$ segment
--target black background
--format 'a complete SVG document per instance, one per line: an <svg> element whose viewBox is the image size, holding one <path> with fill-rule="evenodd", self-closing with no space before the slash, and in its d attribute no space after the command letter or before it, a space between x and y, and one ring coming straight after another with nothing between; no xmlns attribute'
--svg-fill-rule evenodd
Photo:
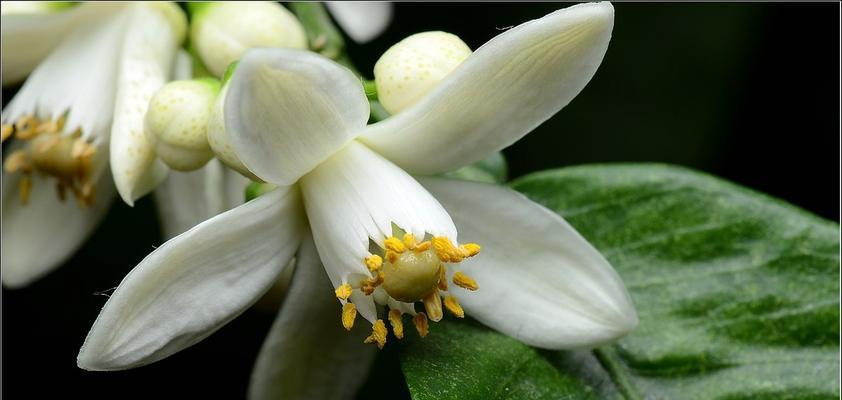
<svg viewBox="0 0 842 400"><path fill-rule="evenodd" d="M615 30L607 55L595 78L569 106L524 139L504 151L510 164L510 174L513 178L537 170L587 163L624 162L659 162L679 164L705 171L784 199L824 217L839 221L839 4L696 4L616 4ZM239 398L244 395L253 361L274 315L271 310L252 309L201 343L153 365L123 372L93 373L76 369L76 353L106 297L97 293L114 287L136 263L161 242L153 201L146 197L132 209L116 201L103 225L69 263L23 291L2 289L3 393L8 398L78 397L89 398ZM541 16L564 5L551 3L477 4L402 3L397 5L394 22L383 36L364 46L349 43L349 54L362 71L370 71L379 54L406 35L424 30L444 30L458 35L474 49L506 27ZM407 394L396 363L397 347L388 345L360 396L397 398ZM4 104L12 93L4 91Z"/></svg>

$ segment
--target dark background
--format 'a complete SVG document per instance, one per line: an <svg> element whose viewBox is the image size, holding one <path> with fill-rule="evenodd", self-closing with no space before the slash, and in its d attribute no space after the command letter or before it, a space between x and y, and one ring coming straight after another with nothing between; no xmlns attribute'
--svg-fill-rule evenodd
<svg viewBox="0 0 842 400"><path fill-rule="evenodd" d="M811 4L701 4L617 4L614 34L608 53L594 79L569 106L520 142L505 150L512 178L537 170L587 163L624 162L663 162L693 167L779 197L829 219L839 220L839 5L835 3ZM133 209L116 201L103 225L69 263L44 279L23 290L2 290L3 394L9 398L78 397L89 398L239 398L244 395L253 361L274 315L269 311L252 309L201 343L153 365L123 372L93 373L76 369L76 353L106 297L97 293L115 287L130 269L161 241L153 201L146 197ZM503 29L543 15L564 5L548 3L492 4L398 3L393 24L382 37L364 46L349 44L349 54L362 71L370 71L378 56L393 43L410 34L430 29L454 32L474 49ZM406 394L396 362L396 346L387 346L361 396L395 398ZM12 93L4 91L4 104Z"/></svg>

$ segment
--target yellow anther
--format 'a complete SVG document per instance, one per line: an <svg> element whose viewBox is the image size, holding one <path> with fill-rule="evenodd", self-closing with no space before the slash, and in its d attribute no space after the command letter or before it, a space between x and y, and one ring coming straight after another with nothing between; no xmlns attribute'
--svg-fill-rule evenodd
<svg viewBox="0 0 842 400"><path fill-rule="evenodd" d="M73 144L71 152L71 156L77 159L84 159L92 157L95 154L96 148L82 139L76 139Z"/></svg>
<svg viewBox="0 0 842 400"><path fill-rule="evenodd" d="M400 239L393 237L389 237L384 240L384 245L387 251L390 251L399 254L403 253L406 249L405 245Z"/></svg>
<svg viewBox="0 0 842 400"><path fill-rule="evenodd" d="M430 241L425 241L416 245L414 249L415 252L418 253L426 251L431 248L432 245Z"/></svg>
<svg viewBox="0 0 842 400"><path fill-rule="evenodd" d="M346 330L350 331L353 327L357 313L356 307L353 303L347 302L343 307L342 314L341 318L343 326Z"/></svg>
<svg viewBox="0 0 842 400"><path fill-rule="evenodd" d="M439 275L438 288L441 290L447 290L448 288L447 280L446 275L446 267L442 264L441 263L439 271Z"/></svg>
<svg viewBox="0 0 842 400"><path fill-rule="evenodd" d="M448 238L444 237L434 237L432 240L432 246L440 260L444 262L456 263L460 262L465 258L465 254L461 249L454 246Z"/></svg>
<svg viewBox="0 0 842 400"><path fill-rule="evenodd" d="M460 249L464 251L465 257L472 257L479 253L481 249L481 248L478 244L474 243L468 243L461 246L460 245Z"/></svg>
<svg viewBox="0 0 842 400"><path fill-rule="evenodd" d="M384 279L384 274L382 271L378 271L375 277L365 279L360 282L361 289L366 295L370 295L375 291L376 287L383 283Z"/></svg>
<svg viewBox="0 0 842 400"><path fill-rule="evenodd" d="M25 116L21 116L15 124L15 133L17 138L23 140L27 140L33 138L37 134L38 120L31 115L27 115Z"/></svg>
<svg viewBox="0 0 842 400"><path fill-rule="evenodd" d="M372 343L376 343L379 349L381 349L385 346L386 340L387 330L383 321L379 319L373 324L372 332L363 342L367 344Z"/></svg>
<svg viewBox="0 0 842 400"><path fill-rule="evenodd" d="M4 142L14 133L14 129L12 125L10 124L2 124L2 130L0 134L0 142Z"/></svg>
<svg viewBox="0 0 842 400"><path fill-rule="evenodd" d="M29 176L23 175L19 182L19 193L21 204L24 205L28 204L29 199L32 187L32 181Z"/></svg>
<svg viewBox="0 0 842 400"><path fill-rule="evenodd" d="M29 173L32 169L32 165L29 159L27 152L23 150L16 150L9 155L6 159L3 164L4 168L7 173L13 173L19 171L19 170L25 173Z"/></svg>
<svg viewBox="0 0 842 400"><path fill-rule="evenodd" d="M392 251L390 250L386 250L385 253L386 260L393 264L396 263L400 256L400 254Z"/></svg>
<svg viewBox="0 0 842 400"><path fill-rule="evenodd" d="M438 290L434 290L433 292L428 295L424 297L423 302L425 310L428 315L430 320L437 322L441 320L443 316L442 309L442 305Z"/></svg>
<svg viewBox="0 0 842 400"><path fill-rule="evenodd" d="M396 338L401 339L404 337L404 332L403 328L402 315L401 311L395 309L391 309L388 316L394 334Z"/></svg>
<svg viewBox="0 0 842 400"><path fill-rule="evenodd" d="M452 280L454 284L465 289L473 291L477 290L478 288L477 282L472 278L458 270L453 276Z"/></svg>
<svg viewBox="0 0 842 400"><path fill-rule="evenodd" d="M335 293L336 297L342 300L347 300L350 296L352 292L352 288L351 285L347 284L340 285L335 291Z"/></svg>
<svg viewBox="0 0 842 400"><path fill-rule="evenodd" d="M454 315L459 318L464 318L464 311L455 296L448 296L444 298L443 305Z"/></svg>
<svg viewBox="0 0 842 400"><path fill-rule="evenodd" d="M427 316L422 311L414 316L413 322L420 337L426 337L429 331Z"/></svg>
<svg viewBox="0 0 842 400"><path fill-rule="evenodd" d="M82 206L91 206L95 199L94 194L95 196L94 187L91 181L87 181L83 183L76 196L77 202Z"/></svg>
<svg viewBox="0 0 842 400"><path fill-rule="evenodd" d="M382 267L383 260L380 256L376 255L371 255L366 257L364 261L368 269L373 272L377 271Z"/></svg>
<svg viewBox="0 0 842 400"><path fill-rule="evenodd" d="M59 133L63 129L64 125L64 118L63 116L45 123L42 122L38 125L35 131L36 135L44 133Z"/></svg>
<svg viewBox="0 0 842 400"><path fill-rule="evenodd" d="M403 237L403 241L407 249L413 249L415 248L417 243L415 238L413 234L411 233L405 233Z"/></svg>

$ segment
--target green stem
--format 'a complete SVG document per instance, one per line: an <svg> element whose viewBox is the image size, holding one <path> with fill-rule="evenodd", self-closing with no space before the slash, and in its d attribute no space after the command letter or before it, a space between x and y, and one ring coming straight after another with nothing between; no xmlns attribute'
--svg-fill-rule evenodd
<svg viewBox="0 0 842 400"><path fill-rule="evenodd" d="M324 7L321 3L301 2L294 2L289 4L290 7L304 27L307 34L309 43L312 50L341 63L347 59L345 52L345 43L342 35L339 30L333 23L329 15ZM348 67L349 62L344 64Z"/></svg>
<svg viewBox="0 0 842 400"><path fill-rule="evenodd" d="M601 364L613 379L614 384L627 400L642 400L643 398L631 382L631 378L625 369L622 362L613 347L609 346L604 346L594 350L595 355Z"/></svg>

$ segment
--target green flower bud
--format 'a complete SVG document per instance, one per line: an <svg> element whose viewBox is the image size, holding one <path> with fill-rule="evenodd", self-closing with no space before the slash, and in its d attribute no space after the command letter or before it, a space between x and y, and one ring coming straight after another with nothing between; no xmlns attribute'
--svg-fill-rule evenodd
<svg viewBox="0 0 842 400"><path fill-rule="evenodd" d="M210 72L220 78L228 65L232 62L238 60L247 49L259 47L267 47L307 49L306 33L294 15L277 3L263 2L223 2L199 4L190 8L193 10L190 39L197 52Z"/></svg>
<svg viewBox="0 0 842 400"><path fill-rule="evenodd" d="M165 85L155 93L150 102L145 119L145 133L155 145L157 156L172 169L183 171L188 171L200 168L214 156L207 139L207 125L214 102L219 90L219 81L207 78L196 80L174 81Z"/></svg>
<svg viewBox="0 0 842 400"><path fill-rule="evenodd" d="M470 48L457 36L445 32L435 31L415 34L406 38L389 48L380 58L375 65L374 70L378 99L389 113L394 114L413 105L436 86L471 54Z"/></svg>

